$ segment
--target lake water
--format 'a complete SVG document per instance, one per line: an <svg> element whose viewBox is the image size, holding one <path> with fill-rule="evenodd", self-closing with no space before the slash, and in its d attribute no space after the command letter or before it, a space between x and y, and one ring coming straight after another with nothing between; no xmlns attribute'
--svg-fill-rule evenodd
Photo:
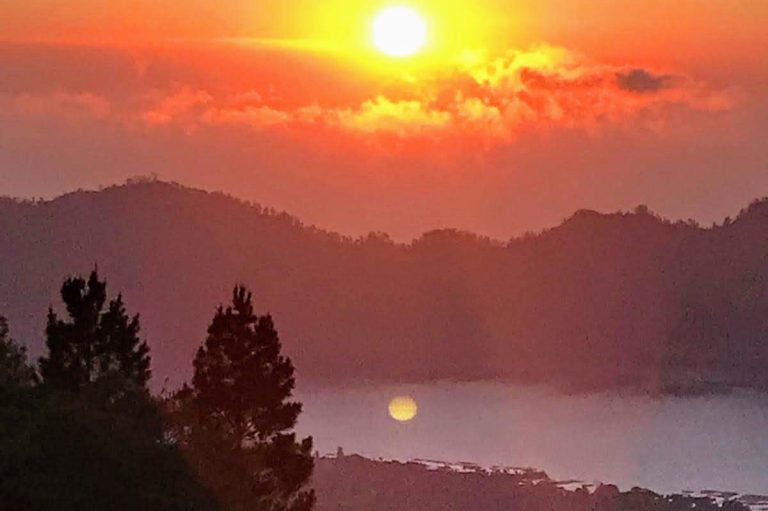
<svg viewBox="0 0 768 511"><path fill-rule="evenodd" d="M610 482L627 489L637 485L665 493L711 489L758 494L768 494L768 396L745 392L717 396L656 398L602 394L566 396L540 387L521 387L492 383L444 383L418 386L372 386L349 389L300 389L298 396L305 404L298 431L313 435L320 454L335 453L339 445L348 453L402 460L417 458L473 462L483 465L529 466L545 470L552 478ZM410 395L419 403L418 415L410 423L399 423L390 418L386 407L392 397Z"/></svg>

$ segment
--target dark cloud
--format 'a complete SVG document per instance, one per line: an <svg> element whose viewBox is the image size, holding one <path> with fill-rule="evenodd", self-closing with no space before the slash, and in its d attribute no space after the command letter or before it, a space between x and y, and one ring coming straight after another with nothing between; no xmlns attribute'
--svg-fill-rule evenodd
<svg viewBox="0 0 768 511"><path fill-rule="evenodd" d="M672 80L672 76L668 75L658 75L641 68L637 68L626 71L621 71L616 74L618 84L621 89L636 93L650 93L657 92L667 87Z"/></svg>

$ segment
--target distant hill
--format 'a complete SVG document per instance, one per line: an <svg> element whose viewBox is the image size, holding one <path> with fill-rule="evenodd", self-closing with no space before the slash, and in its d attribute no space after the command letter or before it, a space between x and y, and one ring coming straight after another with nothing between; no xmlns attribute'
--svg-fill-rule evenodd
<svg viewBox="0 0 768 511"><path fill-rule="evenodd" d="M317 459L313 483L318 496L317 511L549 511L553 510L564 511L748 511L752 505L756 509L768 503L768 496L748 495L737 497L735 493L707 492L708 496L679 495L661 496L641 487L622 492L614 485L600 485L596 487L575 481L555 482L542 472L529 469L523 470L497 469L490 471L473 468L457 470L439 466L428 467L420 463L408 463L373 461L355 455Z"/></svg>
<svg viewBox="0 0 768 511"><path fill-rule="evenodd" d="M669 223L640 207L634 213L601 214L582 210L551 230L502 243L452 230L431 231L409 244L396 244L380 233L354 240L304 225L293 217L225 196L161 182L137 182L96 191L72 193L48 202L0 201L0 313L9 317L14 335L40 353L47 306L58 303L58 290L65 275L87 272L96 264L114 292L122 291L130 311L141 312L145 333L153 349L155 386L168 377L174 385L190 375L193 352L202 340L215 306L228 299L231 286L240 281L253 287L259 309L272 312L288 353L295 359L301 381L340 383L363 380L408 381L494 379L552 384L570 390L632 387L649 391L686 392L732 384L768 389L768 201L757 201L731 221L705 229L688 222Z"/></svg>

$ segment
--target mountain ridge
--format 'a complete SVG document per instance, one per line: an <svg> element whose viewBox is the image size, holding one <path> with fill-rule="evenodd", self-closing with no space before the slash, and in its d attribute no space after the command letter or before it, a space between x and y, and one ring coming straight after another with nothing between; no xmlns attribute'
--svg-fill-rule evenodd
<svg viewBox="0 0 768 511"><path fill-rule="evenodd" d="M634 212L605 214L583 209L550 229L501 241L453 229L434 229L407 243L397 243L381 232L354 238L304 224L294 216L219 193L153 180L138 180L96 191L76 191L50 201L0 200L0 313L9 316L14 333L39 355L46 308L57 303L58 288L65 275L88 272L96 264L115 293L122 290L130 311L140 312L155 358L155 384L168 377L173 386L188 377L192 352L203 339L207 320L237 281L254 287L259 309L272 312L302 378L331 382L502 379L519 382L548 383L571 390L629 387L655 392L717 382L763 388L768 381L761 373L768 357L768 199L757 200L732 219L705 229L690 221L669 222L640 205Z"/></svg>

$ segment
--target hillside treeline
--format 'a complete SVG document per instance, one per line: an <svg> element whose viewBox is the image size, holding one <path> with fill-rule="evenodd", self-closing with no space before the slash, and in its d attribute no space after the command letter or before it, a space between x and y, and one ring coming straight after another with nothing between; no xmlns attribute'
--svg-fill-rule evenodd
<svg viewBox="0 0 768 511"><path fill-rule="evenodd" d="M224 196L160 182L140 182L93 192L76 192L49 202L28 203L9 200L0 203L0 307L11 319L15 335L39 354L40 326L33 320L55 300L57 277L73 269L83 272L98 263L142 315L154 355L155 386L169 378L171 386L187 379L198 332L205 328L205 317L223 291L222 282L242 281L257 291L256 306L271 313L282 324L285 347L305 380L318 382L467 380L490 379L549 384L570 390L631 387L652 392L700 391L731 384L768 388L768 230L768 201L757 201L734 218L704 229L693 222L669 222L640 206L634 212L605 215L581 210L554 229L501 242L451 230L433 231L408 244L397 244L381 233L355 240L309 227L290 216Z"/></svg>

